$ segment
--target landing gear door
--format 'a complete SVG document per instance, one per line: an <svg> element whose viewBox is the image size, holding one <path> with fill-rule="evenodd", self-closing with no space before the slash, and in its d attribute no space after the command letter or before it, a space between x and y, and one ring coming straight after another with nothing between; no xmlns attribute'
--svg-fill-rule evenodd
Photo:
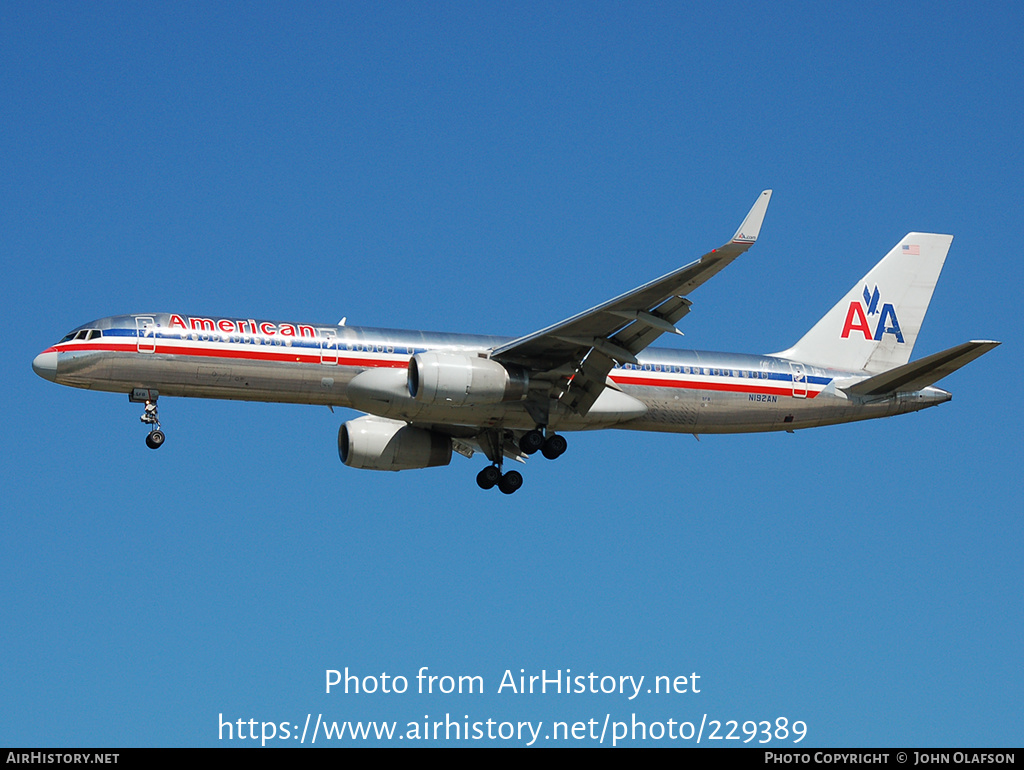
<svg viewBox="0 0 1024 770"><path fill-rule="evenodd" d="M137 350L141 353L155 353L156 349L156 323L154 317L144 316L136 316L135 319L137 331Z"/></svg>
<svg viewBox="0 0 1024 770"><path fill-rule="evenodd" d="M807 384L807 375L805 365L800 363L790 362L794 398L806 398L808 393Z"/></svg>

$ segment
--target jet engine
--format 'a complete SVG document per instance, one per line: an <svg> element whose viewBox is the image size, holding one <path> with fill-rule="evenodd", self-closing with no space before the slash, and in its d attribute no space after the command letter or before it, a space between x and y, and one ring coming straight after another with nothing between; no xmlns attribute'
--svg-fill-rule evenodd
<svg viewBox="0 0 1024 770"><path fill-rule="evenodd" d="M339 430L338 441L339 455L343 463L350 467L365 469L395 471L449 465L452 454L452 443L449 437L427 430L410 426L402 422L370 416L366 416L344 423Z"/></svg>
<svg viewBox="0 0 1024 770"><path fill-rule="evenodd" d="M519 366L502 364L491 359L483 358L473 354L429 351L415 355L410 361L408 368L408 382L409 392L416 400L424 403L457 406L469 404L495 404L503 402L520 400L526 397L529 382L526 370Z"/></svg>

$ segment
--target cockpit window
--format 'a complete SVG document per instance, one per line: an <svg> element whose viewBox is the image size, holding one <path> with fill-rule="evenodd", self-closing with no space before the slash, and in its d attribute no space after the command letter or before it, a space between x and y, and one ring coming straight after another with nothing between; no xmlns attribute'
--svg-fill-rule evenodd
<svg viewBox="0 0 1024 770"><path fill-rule="evenodd" d="M92 340L102 337L102 330L96 329L82 329L68 333L62 338L58 344L74 340L77 341Z"/></svg>

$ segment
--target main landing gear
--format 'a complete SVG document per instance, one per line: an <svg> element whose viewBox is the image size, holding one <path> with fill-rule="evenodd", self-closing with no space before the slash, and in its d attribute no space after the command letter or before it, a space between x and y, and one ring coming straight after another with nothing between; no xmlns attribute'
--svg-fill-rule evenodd
<svg viewBox="0 0 1024 770"><path fill-rule="evenodd" d="M157 402L159 393L155 390L136 388L129 395L129 401L135 403L145 403L144 411L140 418L141 422L150 426L150 431L146 438L146 445L152 449L159 449L165 442L165 435L162 431L158 416Z"/></svg>
<svg viewBox="0 0 1024 770"><path fill-rule="evenodd" d="M511 494L520 488L523 483L523 477L519 472L514 470L503 473L498 466L494 465L483 468L477 476L477 483L483 489L490 489L497 485L500 491L505 494Z"/></svg>
<svg viewBox="0 0 1024 770"><path fill-rule="evenodd" d="M497 486L503 494L512 494L523 485L523 476L517 471L502 472L501 463L504 454L500 444L487 454L495 463L481 470L477 476L477 484L483 489L490 489ZM517 445L522 454L531 455L539 451L548 459L556 459L567 450L567 441L563 436L549 432L547 436L539 428L525 433L520 437Z"/></svg>
<svg viewBox="0 0 1024 770"><path fill-rule="evenodd" d="M551 460L556 459L567 450L567 441L563 436L551 433L545 438L540 429L535 429L524 434L519 441L519 448L524 454L531 455L540 450L544 457Z"/></svg>

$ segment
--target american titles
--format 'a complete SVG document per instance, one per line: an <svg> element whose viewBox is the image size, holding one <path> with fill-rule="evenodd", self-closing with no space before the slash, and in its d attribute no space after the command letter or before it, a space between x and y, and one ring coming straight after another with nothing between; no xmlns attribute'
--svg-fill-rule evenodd
<svg viewBox="0 0 1024 770"><path fill-rule="evenodd" d="M197 331L220 331L226 333L253 334L262 334L268 336L301 337L316 338L316 332L313 326L307 325L285 323L279 324L264 321L260 322L250 319L243 320L225 319L217 319L197 317L184 317L177 314L170 314L169 328Z"/></svg>

